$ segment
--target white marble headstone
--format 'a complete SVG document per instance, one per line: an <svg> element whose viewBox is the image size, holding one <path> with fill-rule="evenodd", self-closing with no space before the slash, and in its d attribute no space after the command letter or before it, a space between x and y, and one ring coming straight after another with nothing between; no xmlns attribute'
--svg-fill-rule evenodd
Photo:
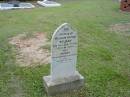
<svg viewBox="0 0 130 97"><path fill-rule="evenodd" d="M57 28L52 37L51 46L51 78L52 80L65 78L73 76L77 75L76 74L76 69L77 53L77 47L78 41L77 36L77 32L74 31L69 24L65 23L63 24L59 27Z"/></svg>
<svg viewBox="0 0 130 97"><path fill-rule="evenodd" d="M44 76L43 79L45 88L49 96L50 95L56 95L56 94L72 90L75 90L81 88L83 85L84 87L84 77L76 70L77 54L78 39L77 34L71 27L69 24L65 23L59 27L57 28L52 37L51 46L51 75L47 76Z"/></svg>
<svg viewBox="0 0 130 97"><path fill-rule="evenodd" d="M61 6L61 4L51 0L52 1L48 0L44 0L42 1L37 1L38 4L43 6L46 7L57 7Z"/></svg>

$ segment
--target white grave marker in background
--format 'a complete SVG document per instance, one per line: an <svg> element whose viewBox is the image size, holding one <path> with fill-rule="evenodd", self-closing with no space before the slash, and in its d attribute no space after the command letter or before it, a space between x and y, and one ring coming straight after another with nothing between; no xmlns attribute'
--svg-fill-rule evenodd
<svg viewBox="0 0 130 97"><path fill-rule="evenodd" d="M0 4L0 10L4 10L13 9L21 9L30 8L34 8L35 6L30 3L19 2L18 0L9 0L9 2L1 3Z"/></svg>
<svg viewBox="0 0 130 97"><path fill-rule="evenodd" d="M66 91L72 89L76 89L84 85L84 80L83 76L80 75L76 69L77 55L77 51L78 41L77 32L74 31L69 24L65 23L63 24L57 28L52 37L51 46L51 75L49 76L45 76L44 79L44 84L49 95L52 95L57 93Z"/></svg>
<svg viewBox="0 0 130 97"><path fill-rule="evenodd" d="M38 4L43 6L46 7L57 7L62 5L56 2L47 0L42 0L44 1L37 1Z"/></svg>

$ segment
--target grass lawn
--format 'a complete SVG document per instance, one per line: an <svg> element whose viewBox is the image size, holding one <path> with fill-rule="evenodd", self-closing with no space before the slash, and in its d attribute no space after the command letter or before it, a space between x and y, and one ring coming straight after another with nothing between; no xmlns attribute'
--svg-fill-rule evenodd
<svg viewBox="0 0 130 97"><path fill-rule="evenodd" d="M8 39L11 37L21 33L28 32L32 33L37 32L43 32L47 34L49 39L50 39L53 32L59 25L65 22L69 23L78 31L79 43L78 55L77 68L80 72L85 78L85 85L84 90L80 93L76 95L66 96L67 97L130 97L130 35L126 35L118 33L113 32L108 30L110 25L114 24L123 23L130 23L130 13L126 13L119 11L119 2L115 0L59 0L64 6L57 8L41 8L43 7L32 9L16 10L0 11L0 97L47 97L42 81L42 76L48 75L50 71L50 67L49 64L43 64L42 66L32 67L19 67L15 62L16 51L14 53L14 47L8 43Z"/></svg>

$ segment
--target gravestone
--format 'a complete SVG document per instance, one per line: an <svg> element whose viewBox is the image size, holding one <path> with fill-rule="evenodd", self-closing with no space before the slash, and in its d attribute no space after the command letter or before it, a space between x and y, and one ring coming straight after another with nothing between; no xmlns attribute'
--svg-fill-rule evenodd
<svg viewBox="0 0 130 97"><path fill-rule="evenodd" d="M30 3L26 3L25 1L25 3L21 2L18 0L8 0L8 2L2 3L0 3L0 10L4 10L13 9L19 9L30 8L34 8L35 6Z"/></svg>
<svg viewBox="0 0 130 97"><path fill-rule="evenodd" d="M121 9L123 11L130 12L130 0L121 0L120 10Z"/></svg>
<svg viewBox="0 0 130 97"><path fill-rule="evenodd" d="M45 0L41 1L37 1L38 4L43 6L46 7L56 7L61 6L61 4L53 1L48 0Z"/></svg>
<svg viewBox="0 0 130 97"><path fill-rule="evenodd" d="M48 94L50 95L54 95L61 92L65 92L73 89L77 89L83 86L84 84L84 77L81 75L79 73L76 69L77 58L77 54L78 40L77 32L74 31L69 24L65 23L63 24L57 28L52 37L51 46L51 74L48 76L43 77L44 83L44 85Z"/></svg>

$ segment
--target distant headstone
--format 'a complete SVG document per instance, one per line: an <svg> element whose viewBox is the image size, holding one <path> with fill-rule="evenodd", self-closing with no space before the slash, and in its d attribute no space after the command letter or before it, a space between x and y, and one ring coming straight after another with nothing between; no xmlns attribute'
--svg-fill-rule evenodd
<svg viewBox="0 0 130 97"><path fill-rule="evenodd" d="M15 0L10 0L9 3L9 4L13 4L13 7L19 7L20 5L19 6L20 2L21 1Z"/></svg>
<svg viewBox="0 0 130 97"><path fill-rule="evenodd" d="M53 1L48 0L45 0L41 1L37 1L38 4L43 6L46 7L56 7L61 6L61 4Z"/></svg>
<svg viewBox="0 0 130 97"><path fill-rule="evenodd" d="M21 2L18 0L8 0L8 2L3 3L5 2L1 3L0 4L0 10L4 10L13 9L19 9L30 8L34 8L35 6L30 3L26 3L25 1L25 3Z"/></svg>
<svg viewBox="0 0 130 97"><path fill-rule="evenodd" d="M69 24L65 23L59 27L57 28L52 37L51 46L51 75L43 77L44 83L46 89L48 94L50 95L54 95L58 93L63 92L74 89L77 89L84 85L84 77L78 73L77 69L76 71L77 55L78 39L77 32L74 31Z"/></svg>
<svg viewBox="0 0 130 97"><path fill-rule="evenodd" d="M130 12L130 0L121 0L120 4L121 2L120 9L123 11Z"/></svg>

